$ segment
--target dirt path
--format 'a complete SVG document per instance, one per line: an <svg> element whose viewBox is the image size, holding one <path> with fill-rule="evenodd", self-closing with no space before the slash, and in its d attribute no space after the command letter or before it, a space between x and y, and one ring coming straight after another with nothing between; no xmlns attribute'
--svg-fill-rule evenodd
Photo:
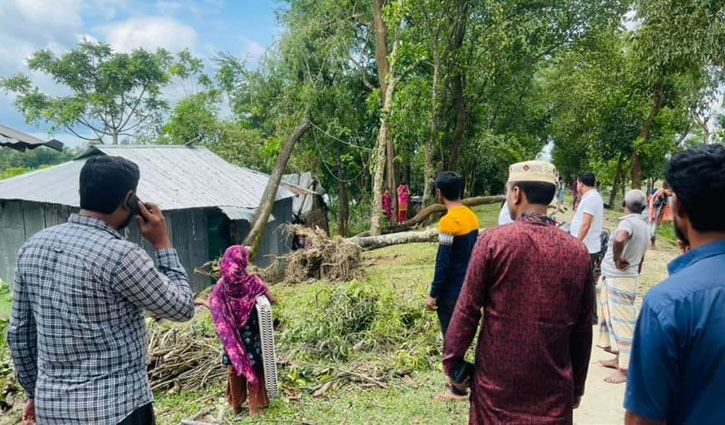
<svg viewBox="0 0 725 425"><path fill-rule="evenodd" d="M580 408L574 412L574 425L622 425L625 411L622 407L626 384L609 384L604 382L604 378L610 375L614 371L599 365L599 360L606 360L613 357L593 344L591 361L588 374L585 393ZM594 326L594 342L596 342L599 327Z"/></svg>

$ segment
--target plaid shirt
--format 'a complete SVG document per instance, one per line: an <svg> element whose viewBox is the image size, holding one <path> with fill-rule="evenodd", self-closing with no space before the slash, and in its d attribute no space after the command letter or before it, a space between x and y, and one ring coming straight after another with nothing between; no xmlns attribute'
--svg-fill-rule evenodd
<svg viewBox="0 0 725 425"><path fill-rule="evenodd" d="M166 249L156 252L159 273L150 257L137 245L121 239L120 234L100 220L80 215L72 215L67 223L47 229L30 238L20 250L14 286L13 305L7 336L19 381L35 404L38 424L117 424L137 408L152 402L153 398L146 374L147 344L144 310L159 317L181 321L190 319L194 314L193 295L175 250Z"/></svg>

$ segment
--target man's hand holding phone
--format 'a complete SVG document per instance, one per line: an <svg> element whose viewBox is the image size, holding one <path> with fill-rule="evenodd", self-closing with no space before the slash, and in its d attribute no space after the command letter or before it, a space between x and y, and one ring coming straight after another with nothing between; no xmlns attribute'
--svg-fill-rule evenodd
<svg viewBox="0 0 725 425"><path fill-rule="evenodd" d="M140 214L136 216L136 218L141 235L153 245L155 250L159 250L168 248L172 248L171 242L168 233L165 218L157 205L152 203L144 203L139 200L138 205Z"/></svg>

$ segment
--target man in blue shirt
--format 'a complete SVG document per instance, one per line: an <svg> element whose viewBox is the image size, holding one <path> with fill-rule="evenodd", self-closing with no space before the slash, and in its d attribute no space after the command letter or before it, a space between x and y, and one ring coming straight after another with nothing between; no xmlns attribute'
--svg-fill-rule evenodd
<svg viewBox="0 0 725 425"><path fill-rule="evenodd" d="M627 425L672 424L725 425L725 220L721 212L725 210L725 148L721 145L706 145L685 151L673 157L666 171L667 180L673 190L672 205L676 234L690 250L669 264L670 277L652 289L645 298L635 331L624 405Z"/></svg>

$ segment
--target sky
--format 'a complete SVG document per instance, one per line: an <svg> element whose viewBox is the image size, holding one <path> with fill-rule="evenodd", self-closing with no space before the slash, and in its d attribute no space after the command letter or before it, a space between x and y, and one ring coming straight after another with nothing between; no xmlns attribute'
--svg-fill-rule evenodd
<svg viewBox="0 0 725 425"><path fill-rule="evenodd" d="M10 0L0 0L0 59L0 76L10 76L21 72L29 76L41 90L54 94L63 92L52 80L42 74L30 73L25 60L36 50L49 48L58 54L68 50L84 38L107 42L117 51L129 51L139 47L153 50L160 47L176 52L187 47L196 56L208 59L219 51L246 58L249 63L254 63L283 31L278 24L275 11L283 5L276 0ZM12 95L0 92L0 123L45 139L49 138L49 124L29 125L15 108ZM70 134L56 133L51 136L73 146L83 143Z"/></svg>

